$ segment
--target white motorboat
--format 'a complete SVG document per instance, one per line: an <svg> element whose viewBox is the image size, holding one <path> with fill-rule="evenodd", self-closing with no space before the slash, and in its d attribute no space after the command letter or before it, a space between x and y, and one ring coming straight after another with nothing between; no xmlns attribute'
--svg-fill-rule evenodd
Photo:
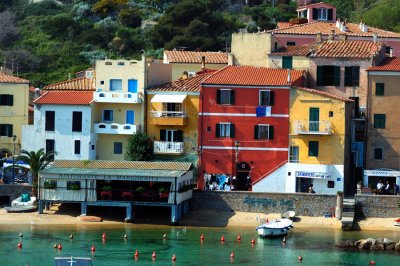
<svg viewBox="0 0 400 266"><path fill-rule="evenodd" d="M55 257L54 260L54 266L71 266L69 265L78 266L92 266L92 259L87 257L75 257L71 256L69 257Z"/></svg>
<svg viewBox="0 0 400 266"><path fill-rule="evenodd" d="M294 211L287 211L285 212L284 212L281 214L281 218L285 218L293 220L296 214Z"/></svg>
<svg viewBox="0 0 400 266"><path fill-rule="evenodd" d="M259 236L264 237L269 237L282 236L287 234L289 230L293 227L293 223L294 222L289 219L278 219L276 220L272 220L261 225L256 228L257 231Z"/></svg>

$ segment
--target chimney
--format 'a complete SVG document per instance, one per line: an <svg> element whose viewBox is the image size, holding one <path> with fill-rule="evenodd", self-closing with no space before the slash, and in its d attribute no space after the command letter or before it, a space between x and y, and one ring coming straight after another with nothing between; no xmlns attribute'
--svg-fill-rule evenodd
<svg viewBox="0 0 400 266"><path fill-rule="evenodd" d="M340 31L345 32L347 31L347 20L346 20L342 23L341 24Z"/></svg>
<svg viewBox="0 0 400 266"><path fill-rule="evenodd" d="M331 32L328 37L328 40L334 40L335 36L335 30L333 29L332 28Z"/></svg>
<svg viewBox="0 0 400 266"><path fill-rule="evenodd" d="M322 41L322 33L321 32L317 32L316 35L316 41L315 39L316 43L321 43Z"/></svg>
<svg viewBox="0 0 400 266"><path fill-rule="evenodd" d="M346 41L347 39L347 35L344 33L340 33L342 34L338 34L340 35L338 36L340 41Z"/></svg>
<svg viewBox="0 0 400 266"><path fill-rule="evenodd" d="M376 43L378 38L377 33L374 32L372 35L373 37L373 42Z"/></svg>
<svg viewBox="0 0 400 266"><path fill-rule="evenodd" d="M292 70L288 69L287 82L289 85L291 82L291 71Z"/></svg>
<svg viewBox="0 0 400 266"><path fill-rule="evenodd" d="M202 56L201 59L201 69L204 70L205 68L205 61L206 57L204 56Z"/></svg>
<svg viewBox="0 0 400 266"><path fill-rule="evenodd" d="M390 47L389 52L389 57L393 57L393 49L394 48Z"/></svg>
<svg viewBox="0 0 400 266"><path fill-rule="evenodd" d="M363 20L362 19L359 25L360 30L363 32L368 32L368 26L365 24Z"/></svg>
<svg viewBox="0 0 400 266"><path fill-rule="evenodd" d="M181 79L185 79L184 80L188 78L188 72L186 71L184 71L182 75Z"/></svg>
<svg viewBox="0 0 400 266"><path fill-rule="evenodd" d="M337 18L336 23L336 27L340 29L341 25L341 23L340 18Z"/></svg>

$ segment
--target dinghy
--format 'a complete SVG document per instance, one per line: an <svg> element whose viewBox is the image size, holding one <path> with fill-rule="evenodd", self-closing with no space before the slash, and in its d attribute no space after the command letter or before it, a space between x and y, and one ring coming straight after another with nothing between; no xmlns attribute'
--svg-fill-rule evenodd
<svg viewBox="0 0 400 266"><path fill-rule="evenodd" d="M259 236L264 237L273 237L286 235L288 232L293 226L293 222L289 219L278 219L276 220L272 220L257 227L256 229L258 233Z"/></svg>
<svg viewBox="0 0 400 266"><path fill-rule="evenodd" d="M283 212L281 215L281 218L286 219L293 219L295 217L296 213L293 211L286 211L287 212Z"/></svg>
<svg viewBox="0 0 400 266"><path fill-rule="evenodd" d="M400 226L400 218L396 218L398 219L394 220L394 226Z"/></svg>

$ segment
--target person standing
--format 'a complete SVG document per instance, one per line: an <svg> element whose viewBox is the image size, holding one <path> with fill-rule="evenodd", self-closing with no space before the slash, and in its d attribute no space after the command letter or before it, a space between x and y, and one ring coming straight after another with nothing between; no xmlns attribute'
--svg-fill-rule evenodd
<svg viewBox="0 0 400 266"><path fill-rule="evenodd" d="M313 188L313 184L310 184L309 191L307 192L311 193L315 193L314 189Z"/></svg>
<svg viewBox="0 0 400 266"><path fill-rule="evenodd" d="M384 185L382 181L383 180L379 180L379 182L377 184L376 189L377 187L377 192L378 194L382 194L383 193L383 189Z"/></svg>

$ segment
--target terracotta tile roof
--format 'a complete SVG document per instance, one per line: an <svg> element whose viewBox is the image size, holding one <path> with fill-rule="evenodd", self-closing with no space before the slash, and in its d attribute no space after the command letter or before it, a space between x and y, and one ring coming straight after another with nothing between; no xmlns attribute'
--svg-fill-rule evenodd
<svg viewBox="0 0 400 266"><path fill-rule="evenodd" d="M336 35L343 33L336 27L336 23L324 22L318 21L314 21L316 22L311 22L292 26L287 28L279 29L275 29L267 31L268 32L276 34L286 34L309 35L314 35L320 31L323 35L329 35L334 29ZM360 29L358 24L352 23L346 23L347 27L346 35L351 36L360 36L371 37L372 40L373 33L376 33L378 37L383 38L400 38L400 33L382 30L377 28L369 27L367 32L364 32Z"/></svg>
<svg viewBox="0 0 400 266"><path fill-rule="evenodd" d="M228 57L227 53L221 52L206 52L184 51L164 51L166 58L167 56L167 61L170 63L193 63L200 64L202 56L205 56L206 62L206 64L227 64L228 62Z"/></svg>
<svg viewBox="0 0 400 266"><path fill-rule="evenodd" d="M287 83L288 74L288 69L278 69L262 67L244 66L233 66L229 65L219 70L212 74L201 83L204 84L239 85L260 86L286 86L291 85ZM300 82L303 76L303 71L295 70L291 70L291 84Z"/></svg>
<svg viewBox="0 0 400 266"><path fill-rule="evenodd" d="M358 58L369 58L375 54L383 48L383 44L379 42L374 43L373 41L348 40L344 41L339 41L333 40L335 41L326 41L321 44L316 50L313 57L335 57Z"/></svg>
<svg viewBox="0 0 400 266"><path fill-rule="evenodd" d="M292 23L288 22L277 22L277 29L282 29L287 28L293 25Z"/></svg>
<svg viewBox="0 0 400 266"><path fill-rule="evenodd" d="M52 166L58 168L84 168L115 169L131 169L154 170L159 170L186 171L191 169L192 164L188 162L160 162L138 161L109 161L97 160L93 161L73 160L55 160Z"/></svg>
<svg viewBox="0 0 400 266"><path fill-rule="evenodd" d="M326 92L314 89L307 88L301 87L294 87L294 89L300 90L311 93L320 95L325 96L339 100L347 102L352 102L354 101L348 98L344 97L343 97Z"/></svg>
<svg viewBox="0 0 400 266"><path fill-rule="evenodd" d="M297 10L306 8L311 7L317 5L323 6L321 5L328 6L333 8L337 8L336 7L328 3L324 3L321 1L322 2L309 4L307 5L299 6L297 9Z"/></svg>
<svg viewBox="0 0 400 266"><path fill-rule="evenodd" d="M370 67L366 70L369 71L400 71L400 58L392 57L388 58L385 58L379 65Z"/></svg>
<svg viewBox="0 0 400 266"><path fill-rule="evenodd" d="M29 83L29 81L18 77L13 76L3 73L0 72L0 83Z"/></svg>
<svg viewBox="0 0 400 266"><path fill-rule="evenodd" d="M30 92L35 92L36 90L36 88L32 86L30 86L29 89Z"/></svg>
<svg viewBox="0 0 400 266"><path fill-rule="evenodd" d="M147 89L147 91L151 92L154 91L160 92L165 91L186 92L198 92L200 91L201 83L203 80L216 71L217 70L206 70L208 71L205 73L198 72L195 77L193 77L185 79L180 79L164 84Z"/></svg>
<svg viewBox="0 0 400 266"><path fill-rule="evenodd" d="M310 49L312 49L318 46L318 44L314 43L310 43L312 44L307 44L299 46L288 46L282 47L270 53L270 55L279 56L283 56L287 55L294 56L306 56L310 53Z"/></svg>
<svg viewBox="0 0 400 266"><path fill-rule="evenodd" d="M84 77L82 78L78 78L52 84L49 85L44 87L43 90L69 90L90 91L95 91L95 79L88 79Z"/></svg>
<svg viewBox="0 0 400 266"><path fill-rule="evenodd" d="M89 105L93 100L93 92L89 91L46 91L45 93L33 102L33 103L38 104L46 104L67 105Z"/></svg>

